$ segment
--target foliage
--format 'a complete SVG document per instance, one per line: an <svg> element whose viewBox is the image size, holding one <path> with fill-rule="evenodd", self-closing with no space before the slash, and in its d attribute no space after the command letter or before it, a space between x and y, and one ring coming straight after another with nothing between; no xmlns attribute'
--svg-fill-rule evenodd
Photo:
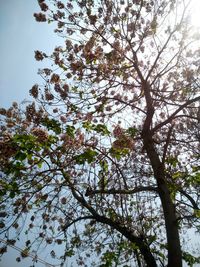
<svg viewBox="0 0 200 267"><path fill-rule="evenodd" d="M16 229L16 238L25 230L27 240L18 261L32 253L35 248L40 249L42 245L50 248L51 259L62 266L70 258L81 266L157 266L180 267L184 259L190 266L199 261L199 256L186 252L187 232L190 228L199 233L199 195L200 173L199 165L200 125L199 109L200 104L199 77L200 48L196 45L200 36L193 31L188 19L185 1L158 1L84 0L76 1L38 0L41 12L33 14L37 21L55 23L56 31L64 40L63 46L56 47L51 55L35 50L35 57L38 61L49 59L53 62L52 69L46 68L39 71L45 82L44 87L36 84L29 91L34 100L24 108L16 103L9 109L1 109L0 169L2 176L0 182L0 223L1 233L9 246L9 236ZM5 244L0 250L2 254L6 252ZM57 245L63 248L58 250Z"/></svg>

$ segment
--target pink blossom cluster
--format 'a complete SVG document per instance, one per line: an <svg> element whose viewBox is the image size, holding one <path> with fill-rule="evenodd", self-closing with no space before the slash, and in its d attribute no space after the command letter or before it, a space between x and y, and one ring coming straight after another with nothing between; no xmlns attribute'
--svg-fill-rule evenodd
<svg viewBox="0 0 200 267"><path fill-rule="evenodd" d="M123 135L124 131L121 127L120 125L116 125L113 131L113 134L115 138L118 138Z"/></svg>

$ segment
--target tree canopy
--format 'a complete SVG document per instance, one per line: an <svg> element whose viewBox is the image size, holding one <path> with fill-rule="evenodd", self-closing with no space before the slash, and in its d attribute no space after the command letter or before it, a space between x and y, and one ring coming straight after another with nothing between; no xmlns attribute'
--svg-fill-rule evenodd
<svg viewBox="0 0 200 267"><path fill-rule="evenodd" d="M193 30L189 20L187 1L170 0L70 0L66 1L48 0L37 0L42 11L33 15L37 21L55 24L55 32L63 38L63 45L55 48L50 56L42 51L35 51L35 57L37 61L48 60L50 67L39 70L42 80L41 84L36 84L29 90L34 102L23 105L15 103L8 109L1 108L0 168L1 172L0 189L0 221L1 235L8 244L15 244L16 238L25 231L27 239L17 261L32 254L34 250L50 247L50 254L54 261L62 266L70 259L79 266L96 266L103 267L120 266L127 267L156 266L181 267L184 261L190 266L200 262L200 255L189 251L188 231L192 228L198 234L200 230L199 224L200 146L200 35ZM2 254L6 252L5 244L0 250Z"/></svg>

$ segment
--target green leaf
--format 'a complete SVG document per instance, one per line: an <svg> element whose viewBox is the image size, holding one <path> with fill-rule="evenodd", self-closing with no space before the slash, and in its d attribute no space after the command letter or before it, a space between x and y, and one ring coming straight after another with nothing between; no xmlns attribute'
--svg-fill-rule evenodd
<svg viewBox="0 0 200 267"><path fill-rule="evenodd" d="M65 71L67 71L67 69L64 64L60 65L60 67Z"/></svg>
<svg viewBox="0 0 200 267"><path fill-rule="evenodd" d="M172 176L172 178L176 180L177 179L181 177L182 175L183 177L183 173L181 172L175 172Z"/></svg>
<svg viewBox="0 0 200 267"><path fill-rule="evenodd" d="M88 132L92 130L93 128L93 124L92 126L91 122L85 121L85 123L84 121L82 125L85 130L86 128L86 132L87 130Z"/></svg>
<svg viewBox="0 0 200 267"><path fill-rule="evenodd" d="M92 122L86 121L84 123L83 121L83 125L82 123L84 130L85 128L87 132L88 130L88 132L93 130L94 131L98 133L101 133L103 135L109 135L110 133L110 131L108 130L106 125L102 124L97 124L97 125L90 123Z"/></svg>
<svg viewBox="0 0 200 267"><path fill-rule="evenodd" d="M15 156L15 159L22 161L26 159L27 158L27 154L20 151L18 151Z"/></svg>
<svg viewBox="0 0 200 267"><path fill-rule="evenodd" d="M187 252L183 252L183 259L184 259L187 264L188 262L188 266L191 267L196 263L200 263L200 257L196 257Z"/></svg>
<svg viewBox="0 0 200 267"><path fill-rule="evenodd" d="M188 177L187 182L192 185L199 185L200 183L200 173L198 172L193 174L189 176Z"/></svg>
<svg viewBox="0 0 200 267"><path fill-rule="evenodd" d="M132 137L134 137L138 131L135 127L130 127L125 131Z"/></svg>
<svg viewBox="0 0 200 267"><path fill-rule="evenodd" d="M41 161L37 164L38 168L42 168L43 162Z"/></svg>
<svg viewBox="0 0 200 267"><path fill-rule="evenodd" d="M166 159L166 163L167 163L173 166L174 167L176 167L178 163L178 159L175 157L169 157Z"/></svg>
<svg viewBox="0 0 200 267"><path fill-rule="evenodd" d="M194 215L198 218L200 218L200 210L194 210Z"/></svg>
<svg viewBox="0 0 200 267"><path fill-rule="evenodd" d="M129 153L129 149L125 148L121 149L111 147L109 151L109 152L113 158L117 158L115 159L119 160L124 156L128 155Z"/></svg>
<svg viewBox="0 0 200 267"><path fill-rule="evenodd" d="M111 251L108 251L108 250L103 254L102 259L102 260L104 263L99 266L102 267L109 267L113 266L113 262L115 262L116 264L117 260L117 256L115 252Z"/></svg>
<svg viewBox="0 0 200 267"><path fill-rule="evenodd" d="M61 132L61 124L57 121L54 119L53 119L46 118L42 120L42 125L46 126L48 130L52 130L53 131L57 134L60 134Z"/></svg>
<svg viewBox="0 0 200 267"><path fill-rule="evenodd" d="M76 105L72 104L70 104L70 107L73 112L77 112L78 111L78 107Z"/></svg>
<svg viewBox="0 0 200 267"><path fill-rule="evenodd" d="M68 125L66 128L66 131L67 135L73 138L74 138L75 127L73 126Z"/></svg>
<svg viewBox="0 0 200 267"><path fill-rule="evenodd" d="M108 170L108 164L106 160L102 160L104 161L100 161L100 166L102 167L102 171L105 172L109 171Z"/></svg>
<svg viewBox="0 0 200 267"><path fill-rule="evenodd" d="M13 191L11 191L9 195L9 196L12 200L15 196L17 194Z"/></svg>
<svg viewBox="0 0 200 267"><path fill-rule="evenodd" d="M72 86L71 89L72 92L77 93L78 91L78 87L76 86Z"/></svg>
<svg viewBox="0 0 200 267"><path fill-rule="evenodd" d="M72 257L74 254L74 252L71 248L69 251L68 249L65 253L65 256L70 257Z"/></svg>
<svg viewBox="0 0 200 267"><path fill-rule="evenodd" d="M98 153L95 151L91 149L87 149L85 152L79 155L75 156L75 160L77 164L84 164L86 162L91 163L95 161L96 159L96 157Z"/></svg>
<svg viewBox="0 0 200 267"><path fill-rule="evenodd" d="M106 125L102 124L97 124L96 126L94 125L93 127L95 132L96 131L98 133L102 133L104 135L109 135L110 133L111 132L107 129Z"/></svg>

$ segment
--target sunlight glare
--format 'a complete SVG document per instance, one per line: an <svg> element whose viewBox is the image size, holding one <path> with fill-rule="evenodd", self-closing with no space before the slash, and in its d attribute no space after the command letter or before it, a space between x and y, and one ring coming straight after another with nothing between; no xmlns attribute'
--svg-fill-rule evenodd
<svg viewBox="0 0 200 267"><path fill-rule="evenodd" d="M191 18L191 23L195 28L199 28L200 31L200 0L191 0L190 7L190 11L191 15L190 20Z"/></svg>

